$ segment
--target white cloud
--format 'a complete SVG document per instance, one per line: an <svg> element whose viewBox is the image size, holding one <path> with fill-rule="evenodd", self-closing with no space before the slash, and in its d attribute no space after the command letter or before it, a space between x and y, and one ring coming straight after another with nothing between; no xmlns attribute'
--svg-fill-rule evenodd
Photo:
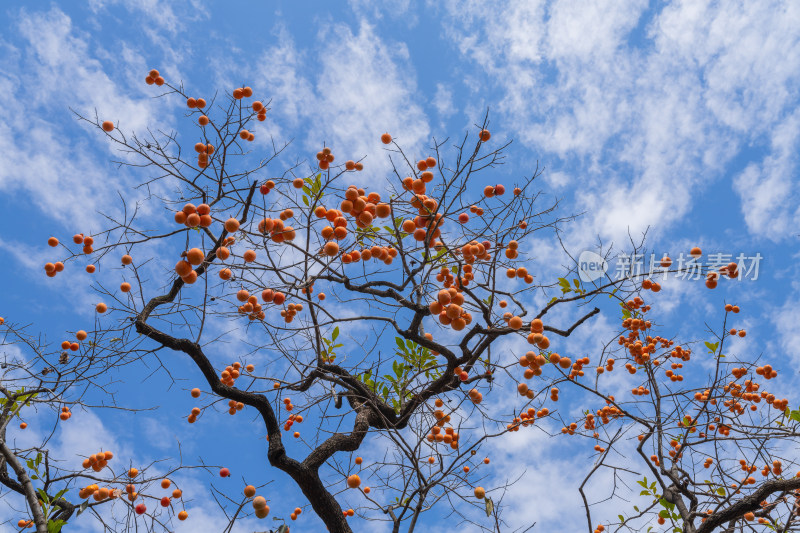
<svg viewBox="0 0 800 533"><path fill-rule="evenodd" d="M347 178L354 181L383 183L383 177L390 168L379 138L386 130L392 133L411 158L416 159L429 134L428 122L418 101L415 75L409 63L408 51L403 43L386 43L376 32L374 27L363 19L355 32L345 25L323 30L318 37L320 49L299 51L285 32L279 32L281 44L267 50L260 65L258 82L273 99L274 116L279 124L295 127L300 123L308 131L302 146L312 160L314 151L321 149L324 143L331 147L338 160L369 158L364 161L365 171ZM313 77L303 73L316 71L320 71Z"/></svg>
<svg viewBox="0 0 800 533"><path fill-rule="evenodd" d="M734 188L741 200L743 215L750 233L775 241L798 234L800 225L800 188L796 179L798 167L798 148L800 148L800 110L796 110L777 125L772 133L771 151L760 164L751 162L735 179Z"/></svg>
<svg viewBox="0 0 800 533"><path fill-rule="evenodd" d="M577 196L576 210L590 212L584 224L574 224L574 232L590 239L596 234L618 240L625 237L629 226L635 234L650 226L661 233L690 212L696 195L719 181L726 166L747 145L761 143L795 101L800 58L800 6L791 2L719 2L712 5L675 1L651 15L646 3L590 2L532 2L490 6L476 3L448 3L447 32L461 52L484 71L484 91L500 90L502 122L527 146L545 152L544 159L560 158L563 165L575 165L585 185ZM629 41L632 30L646 26L644 42Z"/></svg>
<svg viewBox="0 0 800 533"><path fill-rule="evenodd" d="M101 220L96 211L101 207L112 214L117 201L114 190L123 189L119 170L110 171L107 161L108 154L123 158L116 150L118 146L97 135L98 131L77 120L68 107L91 119L112 120L128 135L130 131L162 126L160 118L166 118L160 103L122 87L105 72L105 66L91 51L88 37L74 27L70 18L54 7L48 13L20 13L18 27L23 39L12 51L1 63L8 74L0 76L0 85L9 97L5 103L8 119L0 123L0 142L6 149L7 157L0 171L0 189L9 192L23 191L31 202L51 218L69 224L71 230L91 232ZM110 151L98 158L90 139L97 139ZM131 62L136 60L130 54L125 54ZM82 134L76 138L76 130Z"/></svg>
<svg viewBox="0 0 800 533"><path fill-rule="evenodd" d="M303 64L306 60L305 52L297 49L291 36L285 28L274 33L279 44L271 47L264 52L263 59L256 68L255 75L256 81L272 99L272 106L274 111L289 128L293 129L297 127L302 119L315 113L307 107L312 105L315 99L312 82L304 74Z"/></svg>
<svg viewBox="0 0 800 533"><path fill-rule="evenodd" d="M348 4L355 15L369 18L371 20L382 19L385 14L395 20L401 21L409 27L413 27L418 21L417 11L410 9L412 2L411 0L393 0L389 1L363 0L348 0Z"/></svg>
<svg viewBox="0 0 800 533"><path fill-rule="evenodd" d="M151 39L161 41L164 37L159 33L165 31L173 35L186 29L186 23L208 18L207 7L198 0L190 0L163 2L156 0L90 0L89 7L95 13L102 11L111 14L111 8L120 5L130 13L145 17L146 23L140 26ZM176 14L174 7L178 8L180 15Z"/></svg>
<svg viewBox="0 0 800 533"><path fill-rule="evenodd" d="M456 111L456 110L453 104L453 94L451 89L450 89L442 83L437 83L436 88L436 92L433 101L434 106L439 114L441 119L446 119L453 115Z"/></svg>
<svg viewBox="0 0 800 533"><path fill-rule="evenodd" d="M578 1L560 0L552 3L549 9L549 16L545 46L548 58L552 60L566 60L574 58L582 62L589 58L601 61L606 61L614 56L618 48L622 45L626 35L636 24L647 4L646 0L635 0L631 2L620 2L613 0L586 0Z"/></svg>

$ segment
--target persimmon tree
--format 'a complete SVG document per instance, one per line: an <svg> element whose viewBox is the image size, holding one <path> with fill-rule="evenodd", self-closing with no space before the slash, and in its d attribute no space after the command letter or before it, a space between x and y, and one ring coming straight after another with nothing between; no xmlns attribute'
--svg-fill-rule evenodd
<svg viewBox="0 0 800 533"><path fill-rule="evenodd" d="M264 460L299 487L307 500L281 518L298 521L309 506L331 532L351 532L353 519L384 520L395 531L415 531L424 512L443 505L480 529L502 531L502 487L482 487L490 459L478 453L488 440L563 423L562 437L589 437L583 494L589 530L640 530L657 523L688 532L750 527L753 518L772 528L790 528L797 478L785 478L777 449L797 436L788 403L760 390L746 357L721 353L730 332L720 333L701 370L683 384L683 367L698 359L687 346L655 335L642 294L660 289L659 283L634 277L585 283L542 279L533 257L537 235L554 237L569 220L536 189L539 170L516 183L475 186L488 174L497 175L508 145L494 145L487 117L457 142L434 140L425 153L410 155L387 133L380 135L391 171L384 177L371 173L368 160L348 160L321 143L316 158L284 164L288 144L254 143L270 107L246 86L205 101L166 81L154 69L145 79L160 95L183 100L192 134L129 132L106 117L77 117L101 131L120 152L120 162L143 176L136 187L147 190L146 205L126 206L102 233L50 240L61 256L44 270L52 278L65 268L84 268L90 277L101 262L122 266L116 289L97 283L96 323L53 350L10 321L4 326L5 344L19 346L19 358L3 378L0 483L26 501L29 514L18 525L46 532L63 526L87 508L112 531L135 524L148 530L169 529L172 518L185 519L180 488L165 496L171 480L149 475L143 465L114 470L111 451L88 451L80 468L52 463L46 442L35 448L14 448L5 431L29 409L63 410L58 423L68 423L70 404L89 409L89 392L102 395L109 375L124 365L147 364L165 368L164 353L191 364L204 378L185 392L198 400L185 423L202 424L222 407L232 416L254 413L265 428ZM628 482L646 470L645 490L654 503L633 515L620 507L619 523L596 523L584 486L603 468ZM595 301L619 303L622 334L590 356L567 357L569 335L601 312ZM224 495L230 530L242 516L267 517L271 511L263 479ZM560 394L576 394L593 410L578 421L557 410ZM607 377L617 366L642 380L630 393L609 392ZM383 457L361 457L356 454L370 438L382 444ZM517 388L518 402L493 403L509 382ZM247 332L234 354L227 348L226 333ZM748 476L764 462L763 480L739 475L739 459ZM609 498L620 506L628 495L615 488ZM773 367L759 366L758 375L773 378ZM476 519L470 507L485 509L486 521ZM713 289L720 275L711 271L706 285ZM638 470L631 466L632 457L643 460ZM517 354L507 346L527 346ZM721 274L736 275L733 265ZM710 380L697 386L706 371Z"/></svg>
<svg viewBox="0 0 800 533"><path fill-rule="evenodd" d="M800 484L796 453L800 411L789 409L789 400L776 395L769 381L778 377L777 365L738 353L737 341L746 336L746 330L735 327L740 322L738 305L721 304L716 328L708 324L709 339L699 344L699 353L670 337L659 336L648 315L652 308L638 295L623 306L622 332L616 342L606 347L593 383L575 383L596 397L598 408L587 410L586 416L561 428L564 435L581 435L602 441L594 446L599 456L584 485L599 468L610 468L619 476L635 482L636 492L645 497L644 505L620 510L617 523L609 524L617 531L644 531L652 527L652 514L657 513L656 523L670 531L692 533L719 531L798 531L797 512ZM624 360L626 373L641 376L638 385L627 392L612 394L602 385L603 374ZM719 277L738 277L738 266L734 262L718 271L709 271L705 286L715 288ZM632 474L632 461L640 461L642 478ZM592 529L591 507L585 495L587 521ZM652 280L644 279L643 293L652 289ZM620 496L617 486L609 497Z"/></svg>

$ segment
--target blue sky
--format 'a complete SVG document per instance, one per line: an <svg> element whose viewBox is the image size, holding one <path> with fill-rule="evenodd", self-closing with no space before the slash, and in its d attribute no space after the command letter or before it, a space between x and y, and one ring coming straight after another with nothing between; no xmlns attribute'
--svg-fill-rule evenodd
<svg viewBox="0 0 800 533"><path fill-rule="evenodd" d="M121 156L95 130L76 120L70 110L112 119L128 132L150 127L185 132L182 102L156 98L142 80L150 68L157 68L171 81L181 80L191 93L209 95L246 84L273 100L265 132L292 142L280 165L311 157L325 141L343 153L365 156L369 180L389 171L378 137L389 130L410 153L424 152L432 137L458 139L490 110L490 128L497 143L513 139L504 166L478 179L475 188L529 177L538 163L545 171L538 180L548 198L561 199L560 214L582 214L563 228L562 240L572 256L598 245L624 253L648 229L647 252L676 256L696 245L708 253L762 255L758 279L726 283L709 292L696 282L669 279L658 296L659 322L686 340L705 340L704 322L718 320L723 300L740 304L748 334L741 344L742 353L769 353L786 370L777 386L788 391L799 383L793 369L800 360L800 342L791 330L799 322L797 268L800 219L800 106L800 4L790 1L463 1L237 2L234 10L226 3L91 0L83 5L34 1L3 4L0 26L0 143L5 157L0 172L1 315L60 341L65 331L90 328L96 294L79 267L54 279L45 277L40 265L53 258L46 237L98 232L105 222L98 212L120 210L118 190L132 202L144 194L130 189L146 176L134 169L116 167L112 161ZM245 471L253 484L274 479L275 514L305 503L286 477L267 469L257 420L247 429L220 413L218 425L189 427L182 421L192 404L186 392L200 377L191 371L170 389L168 380L143 366L121 376L115 387L134 406L160 404L160 410L125 416L101 410L83 414L55 437L66 456L93 445L112 446L134 462L178 456L178 440L186 463L226 464L238 480ZM505 496L512 506L556 494L565 502L559 509L572 519L581 472L562 474L569 457L549 448L546 434L519 432L491 446L496 460L490 479L501 485L504 472L518 472L514 451L532 449L536 483L520 482ZM194 499L184 531L218 531L219 516L205 487L211 478L192 472L184 480ZM550 236L530 244L541 278L555 280L568 260ZM553 509L536 506L507 517L513 529L536 521L542 532L568 527ZM594 335L614 335L616 315L610 309L563 349L592 354ZM98 280L118 281L118 267L101 261ZM316 531L319 523L308 512L292 531ZM82 516L72 531L96 531ZM433 512L421 531L438 531ZM358 531L385 531L372 521ZM254 146L267 149L266 134ZM239 452L231 456L232 432ZM176 357L169 365L187 366Z"/></svg>

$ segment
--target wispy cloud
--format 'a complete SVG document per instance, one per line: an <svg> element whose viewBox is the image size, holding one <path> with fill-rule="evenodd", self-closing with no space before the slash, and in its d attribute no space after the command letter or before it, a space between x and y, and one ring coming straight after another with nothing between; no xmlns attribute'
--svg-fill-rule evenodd
<svg viewBox="0 0 800 533"><path fill-rule="evenodd" d="M488 10L483 3L449 3L449 32L461 52L487 73L483 79L486 88L500 90L502 119L526 145L561 158L561 165L582 173L585 184L574 205L590 213L585 224L575 225L576 233L598 233L607 238L623 239L629 227L637 232L650 225L663 232L693 209L693 197L721 178L727 165L750 144L764 142L764 136L797 101L796 83L800 66L800 13L796 4L785 2L740 3L722 1L713 5L674 1L656 12L647 12L647 2L628 3L588 1L498 5Z"/></svg>

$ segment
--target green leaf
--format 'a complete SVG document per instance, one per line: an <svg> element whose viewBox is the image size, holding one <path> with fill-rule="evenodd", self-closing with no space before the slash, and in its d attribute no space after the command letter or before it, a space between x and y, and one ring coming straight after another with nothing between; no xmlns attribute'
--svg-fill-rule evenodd
<svg viewBox="0 0 800 533"><path fill-rule="evenodd" d="M492 515L494 508L492 499L490 497L486 497L485 500L485 508L487 517L489 517Z"/></svg>
<svg viewBox="0 0 800 533"><path fill-rule="evenodd" d="M580 289L580 281L576 278L577 279L573 279L573 282L576 289Z"/></svg>
<svg viewBox="0 0 800 533"><path fill-rule="evenodd" d="M81 504L76 514L76 516L78 516L88 508L89 504L89 503L88 499L81 503Z"/></svg>
<svg viewBox="0 0 800 533"><path fill-rule="evenodd" d="M668 510L670 511L674 509L675 505L675 504L668 502L664 499L660 497L659 502L659 503Z"/></svg>
<svg viewBox="0 0 800 533"><path fill-rule="evenodd" d="M633 507L635 511L639 512L639 510L638 506L636 506L634 505Z"/></svg>
<svg viewBox="0 0 800 533"><path fill-rule="evenodd" d="M624 515L618 515L618 519L619 518L621 524L624 524L625 520L626 519L622 516Z"/></svg>
<svg viewBox="0 0 800 533"><path fill-rule="evenodd" d="M706 341L705 345L708 349L710 354L711 354L715 353L719 345L719 342L715 343L711 343Z"/></svg>
<svg viewBox="0 0 800 533"><path fill-rule="evenodd" d="M331 340L334 341L335 341L339 334L339 327L337 326L333 331Z"/></svg>
<svg viewBox="0 0 800 533"><path fill-rule="evenodd" d="M726 492L725 488L721 487L720 486L717 490L717 493L722 496L725 496L726 494Z"/></svg>
<svg viewBox="0 0 800 533"><path fill-rule="evenodd" d="M44 503L50 503L49 497L46 492L42 489L38 487L37 491L40 496L40 497Z"/></svg>
<svg viewBox="0 0 800 533"><path fill-rule="evenodd" d="M303 202L306 206L309 206L309 202L308 197L304 195L302 198Z"/></svg>
<svg viewBox="0 0 800 533"><path fill-rule="evenodd" d="M402 338L400 337L395 337L396 343L400 350L404 352L406 352L406 348Z"/></svg>
<svg viewBox="0 0 800 533"><path fill-rule="evenodd" d="M58 519L60 520L52 520L48 521L47 526L48 533L60 533L62 528L66 523L65 521Z"/></svg>

